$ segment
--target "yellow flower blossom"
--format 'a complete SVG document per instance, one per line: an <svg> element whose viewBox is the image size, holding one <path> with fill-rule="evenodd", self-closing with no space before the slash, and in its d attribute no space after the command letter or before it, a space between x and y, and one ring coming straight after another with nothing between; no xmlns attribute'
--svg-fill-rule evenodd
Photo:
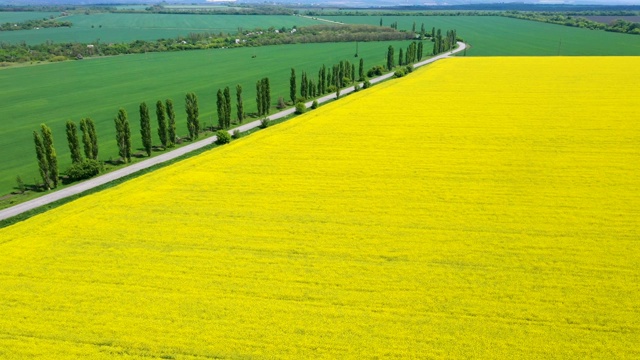
<svg viewBox="0 0 640 360"><path fill-rule="evenodd" d="M297 118L200 155L70 203L0 231L0 358L168 358L295 359L506 358L640 358L640 241L640 86L640 57L452 58L319 108Z"/></svg>

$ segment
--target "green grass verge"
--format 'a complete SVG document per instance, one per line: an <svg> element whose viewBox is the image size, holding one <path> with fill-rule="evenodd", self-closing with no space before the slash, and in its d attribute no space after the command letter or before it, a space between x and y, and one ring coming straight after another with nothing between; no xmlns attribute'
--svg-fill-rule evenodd
<svg viewBox="0 0 640 360"><path fill-rule="evenodd" d="M38 44L50 41L58 43L63 42L79 42L86 43L99 41L103 43L108 42L131 42L137 40L145 40L149 41L164 38L175 38L179 36L186 36L191 33L218 32L235 34L239 28L248 29L261 28L266 29L272 26L276 28L322 24L323 22L307 18L284 15L207 15L185 14L142 14L120 13L99 13L89 15L79 14L67 16L59 20L70 21L74 24L69 28L51 28L8 32L2 34L2 42L13 43L19 43L23 41L28 44Z"/></svg>
<svg viewBox="0 0 640 360"><path fill-rule="evenodd" d="M289 84L290 68L295 67L299 79L302 71L307 71L310 78L316 79L319 67L323 64L329 66L347 58L356 63L362 57L366 68L384 64L386 50L389 45L406 47L408 42L372 42L359 44L359 58L354 58L355 43L306 44L164 53L119 56L0 70L0 97L4 100L0 111L0 146L3 158L0 164L0 194L10 193L16 185L16 176L20 176L27 184L39 180L32 135L42 122L52 127L60 168L63 172L70 164L65 128L66 121L71 119L78 123L81 117L92 117L96 123L100 150L99 159L117 158L117 151L113 120L119 108L125 108L129 115L134 148L141 148L138 107L141 102L146 102L151 112L154 144L158 144L155 119L155 101L171 98L175 104L178 134L183 136L187 133L184 100L185 93L193 91L198 95L202 125L217 124L216 91L228 85L232 90L233 114L235 118L235 84L242 84L245 113L256 112L255 93L255 82L265 76L270 78L273 104L277 104L278 96L289 99Z"/></svg>
<svg viewBox="0 0 640 360"><path fill-rule="evenodd" d="M458 35L472 46L466 53L467 56L583 56L600 55L635 56L640 55L640 42L638 36L564 26L531 21L492 16L346 16L328 16L323 18L348 23L378 25L381 17L385 26L398 22L398 29L411 30L414 21L418 32L423 22L429 33L433 27L445 30L456 29Z"/></svg>

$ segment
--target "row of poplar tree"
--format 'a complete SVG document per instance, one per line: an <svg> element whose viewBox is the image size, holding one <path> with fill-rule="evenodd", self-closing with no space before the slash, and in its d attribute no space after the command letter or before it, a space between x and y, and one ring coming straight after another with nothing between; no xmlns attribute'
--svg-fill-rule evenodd
<svg viewBox="0 0 640 360"><path fill-rule="evenodd" d="M59 180L59 175L56 150L53 145L53 138L51 129L47 125L41 124L41 134L36 131L33 132L36 152L40 174L43 180L44 187L48 189L57 187ZM87 160L97 161L98 153L98 142L94 121L90 118L80 120L80 127L82 134L82 139L85 155ZM73 164L83 163L79 140L77 134L77 125L72 121L66 122L66 132Z"/></svg>
<svg viewBox="0 0 640 360"><path fill-rule="evenodd" d="M102 167L98 160L98 142L95 124L91 118L87 118L80 121L85 158L82 157L76 124L72 121L66 122L66 134L72 161L72 165L67 174L73 181L97 175ZM45 124L41 124L41 133L34 131L34 139L39 169L45 189L50 189L58 186L60 178L59 174L57 156L53 143L52 130ZM176 116L172 100L168 98L165 102L158 100L156 104L156 115L158 126L157 133L163 148L172 148L179 139L176 132ZM126 163L131 161L132 153L131 130L126 109L120 108L114 120L116 132L116 139L120 158ZM186 93L185 106L189 136L191 140L197 139L201 130L199 115L198 99L195 93ZM139 105L141 141L145 152L149 157L153 149L152 140L151 121L148 105L144 102ZM231 127L231 103L229 87L218 91L218 105L219 127L224 129ZM257 90L258 116L269 114L271 100L270 93L269 78L264 78L257 82ZM242 98L242 87L237 84L236 88L238 119L241 123L245 117Z"/></svg>
<svg viewBox="0 0 640 360"><path fill-rule="evenodd" d="M441 28L436 30L431 40L434 42L432 54L435 55L451 50L455 46L457 39L456 30L451 30L446 32L446 37L442 36ZM422 41L417 42L413 41L407 48L405 53L402 48L399 49L398 60L398 65L401 66L411 64L422 59L424 51L424 46ZM390 45L387 50L386 63L386 69L391 70L396 66L395 61L395 49Z"/></svg>
<svg viewBox="0 0 640 360"><path fill-rule="evenodd" d="M301 73L299 92L298 97L298 88L295 68L291 68L290 81L290 99L292 103L301 102L322 95L338 91L341 88L356 81L365 81L364 68L364 60L361 58L359 62L359 70L357 78L356 75L355 64L345 60L333 65L329 70L324 64L318 71L318 75L315 81L305 72Z"/></svg>
<svg viewBox="0 0 640 360"><path fill-rule="evenodd" d="M295 69L291 68L290 85L290 98L292 103L297 103L335 91L338 97L340 89L356 81L365 81L365 88L368 83L364 71L364 59L360 58L357 77L355 65L346 59L328 69L324 64L319 70L316 80L310 78L306 72L302 72L300 81L299 94ZM72 121L66 122L66 133L72 161L72 166L68 172L77 171L79 175L71 176L75 180L96 175L102 169L98 159L98 143L95 124L91 118L84 118L80 122L85 159L82 158L76 123ZM42 123L40 133L34 131L34 140L40 173L46 189L55 188L59 182L59 173L51 129ZM156 115L158 126L158 135L163 148L172 148L178 140L176 129L176 117L172 100L168 99L164 102L156 101ZM115 119L116 139L121 159L126 163L131 161L132 152L131 135L127 112L121 107ZM198 138L201 129L197 96L193 92L186 94L185 101L189 139L194 140ZM232 110L230 87L217 90L217 109L219 128L226 129L231 126L231 114ZM269 114L271 107L271 94L269 78L264 77L256 83L257 116L261 117ZM150 156L153 148L152 143L151 121L148 106L144 102L139 105L140 129L144 151ZM434 45L434 54L449 50L454 46L456 39L455 30L446 32L446 37L442 37L440 29L432 29L432 38ZM405 53L400 49L398 65L408 65L423 58L423 43L419 41L410 43ZM236 85L236 110L237 120L241 123L246 117L244 110L241 85ZM392 70L395 66L394 48L390 45L387 52L387 69Z"/></svg>

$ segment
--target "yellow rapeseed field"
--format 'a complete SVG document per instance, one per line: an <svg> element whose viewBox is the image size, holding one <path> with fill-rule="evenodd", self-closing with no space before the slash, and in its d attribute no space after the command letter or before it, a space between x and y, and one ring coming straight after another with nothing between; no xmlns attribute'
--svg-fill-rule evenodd
<svg viewBox="0 0 640 360"><path fill-rule="evenodd" d="M517 58L460 58L441 61L404 78L382 84L238 141L63 206L0 231L0 359L62 358L269 359L519 358L540 359L640 359L640 57Z"/></svg>

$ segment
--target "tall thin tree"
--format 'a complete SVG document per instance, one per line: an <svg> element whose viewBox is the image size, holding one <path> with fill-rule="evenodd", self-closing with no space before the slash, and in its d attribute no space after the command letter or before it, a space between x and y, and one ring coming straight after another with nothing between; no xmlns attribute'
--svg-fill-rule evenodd
<svg viewBox="0 0 640 360"><path fill-rule="evenodd" d="M50 128L44 124L41 125L42 136L42 140L49 168L49 177L54 188L58 186L58 166L56 150L55 150L53 142L53 137L52 132Z"/></svg>
<svg viewBox="0 0 640 360"><path fill-rule="evenodd" d="M357 80L356 77L355 68L355 64L351 64L350 78L352 83L356 81Z"/></svg>
<svg viewBox="0 0 640 360"><path fill-rule="evenodd" d="M295 69L293 68L291 68L290 83L290 98L293 103L295 103L296 97L296 78Z"/></svg>
<svg viewBox="0 0 640 360"><path fill-rule="evenodd" d="M156 115L158 123L158 135L163 148L167 149L168 141L168 136L166 116L166 112L165 107L162 101L158 100L156 104Z"/></svg>
<svg viewBox="0 0 640 360"><path fill-rule="evenodd" d="M126 163L131 161L131 144L130 129L126 111L125 109L121 108L118 112L117 116L114 120L116 128L116 139L119 151L119 155L123 160Z"/></svg>
<svg viewBox="0 0 640 360"><path fill-rule="evenodd" d="M77 133L77 129L76 125L73 121L69 120L66 124L66 134L69 148L71 157L72 163L78 163L82 162L82 157L78 138Z"/></svg>
<svg viewBox="0 0 640 360"><path fill-rule="evenodd" d="M191 92L186 95L185 102L185 107L187 115L187 123L190 136L191 140L194 140L198 138L200 129L198 101L195 93Z"/></svg>
<svg viewBox="0 0 640 360"><path fill-rule="evenodd" d="M142 139L143 147L148 156L151 156L152 146L151 130L150 119L148 108L145 102L144 102L139 105L140 123L140 131Z"/></svg>
<svg viewBox="0 0 640 360"><path fill-rule="evenodd" d="M90 129L87 119L83 118L80 122L80 127L82 134L82 140L84 148L85 157L89 159L93 158L93 143L91 138Z"/></svg>
<svg viewBox="0 0 640 360"><path fill-rule="evenodd" d="M98 142L97 133L94 121L90 118L86 118L86 122L89 130L89 134L91 145L91 158L95 160L98 160L98 153L99 149Z"/></svg>
<svg viewBox="0 0 640 360"><path fill-rule="evenodd" d="M269 114L270 111L271 101L270 82L268 77L266 77L262 79L263 87L263 107L264 113L265 115Z"/></svg>
<svg viewBox="0 0 640 360"><path fill-rule="evenodd" d="M221 89L218 89L217 94L217 99L216 103L217 107L217 111L219 126L221 128L226 128L226 112L225 108L226 104L223 93Z"/></svg>
<svg viewBox="0 0 640 360"><path fill-rule="evenodd" d="M51 183L49 175L49 166L46 155L45 149L40 134L36 131L33 132L36 152L40 174L42 178L44 186L47 190L51 188Z"/></svg>
<svg viewBox="0 0 640 360"><path fill-rule="evenodd" d="M173 147L177 139L175 113L172 100L168 98L165 103L166 105L166 109L168 121L168 143L169 147Z"/></svg>
<svg viewBox="0 0 640 360"><path fill-rule="evenodd" d="M394 50L393 46L390 45L388 48L387 55L387 60L386 64L387 70L392 70L394 66Z"/></svg>
<svg viewBox="0 0 640 360"><path fill-rule="evenodd" d="M301 75L300 95L303 99L306 99L307 97L308 83L307 79L306 72L303 71Z"/></svg>
<svg viewBox="0 0 640 360"><path fill-rule="evenodd" d="M241 125L244 119L244 111L242 95L242 87L239 83L236 87L237 111L237 115L238 121Z"/></svg>
<svg viewBox="0 0 640 360"><path fill-rule="evenodd" d="M258 116L262 116L264 113L263 99L264 99L262 92L263 92L263 82L259 80L256 84L256 100Z"/></svg>
<svg viewBox="0 0 640 360"><path fill-rule="evenodd" d="M230 87L226 86L223 92L225 104L225 128L229 128L231 125L231 100Z"/></svg>

